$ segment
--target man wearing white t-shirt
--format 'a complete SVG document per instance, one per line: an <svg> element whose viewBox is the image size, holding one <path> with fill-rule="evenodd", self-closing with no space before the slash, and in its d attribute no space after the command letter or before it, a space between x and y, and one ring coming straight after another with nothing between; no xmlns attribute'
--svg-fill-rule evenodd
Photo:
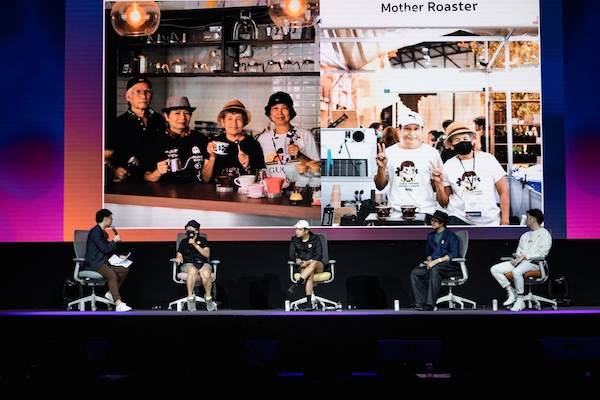
<svg viewBox="0 0 600 400"><path fill-rule="evenodd" d="M433 177L436 188L437 200L450 216L448 225L464 224L475 225L509 225L509 216L510 202L508 188L505 178L506 172L494 156L488 153L474 150L473 146L474 140L473 133L463 122L454 122L447 127L445 145L455 150L458 154L444 163L434 164ZM499 198L499 206L496 197L496 192Z"/></svg>
<svg viewBox="0 0 600 400"><path fill-rule="evenodd" d="M399 211L403 205L413 205L419 207L419 212L426 214L427 224L438 206L432 183L432 172L435 165L441 165L442 161L438 151L428 145L423 143L422 139L423 119L418 113L411 111L399 116L398 122L401 126L399 134L400 142L386 148L384 144L378 144L378 153L376 157L376 161L378 168L374 179L376 188L381 191L389 185L388 199L391 206Z"/></svg>
<svg viewBox="0 0 600 400"><path fill-rule="evenodd" d="M548 255L552 245L552 238L550 232L541 226L544 220L544 216L541 210L537 209L531 209L526 212L526 226L531 229L520 237L518 247L512 260L499 263L491 267L490 271L492 275L507 292L508 296L503 305L507 306L513 304L511 311L522 311L525 307L525 303L523 299L524 291L524 273L534 270L539 270L539 264L530 262L530 259L539 257L544 258ZM512 271L514 290L510 282L504 274Z"/></svg>

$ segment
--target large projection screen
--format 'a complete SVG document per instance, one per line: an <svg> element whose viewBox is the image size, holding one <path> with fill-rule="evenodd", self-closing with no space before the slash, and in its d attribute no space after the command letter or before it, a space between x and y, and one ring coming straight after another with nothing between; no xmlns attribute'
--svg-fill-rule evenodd
<svg viewBox="0 0 600 400"><path fill-rule="evenodd" d="M13 58L11 79L2 80L4 131L17 133L3 136L1 161L4 170L1 187L3 202L0 217L4 227L0 238L3 242L72 241L72 230L90 228L94 223L93 216L99 208L114 205L105 201L104 168L103 156L106 84L104 73L105 31L106 2L99 0L84 2L69 0L56 4L32 1L34 13L20 12L19 3L10 1L3 7L10 11L1 16L6 40L2 46ZM582 46L581 31L563 36L562 22L575 23L575 7L563 11L561 1L538 2L534 1L478 1L476 11L445 9L430 2L413 1L411 13L389 3L348 1L323 0L318 41L321 61L340 55L339 49L359 44L368 50L374 43L392 53L420 42L437 43L447 30L460 30L462 34L495 36L510 29L539 28L539 33L530 39L540 45L538 75L527 75L519 93L535 92L540 94L541 166L541 207L546 214L546 222L557 238L599 238L600 231L589 224L584 209L598 199L598 192L588 181L598 174L598 167L590 153L593 149L588 133L592 130L594 96L583 88L579 79L587 79L589 88L596 78L577 61L565 68L564 59ZM494 81L501 73L462 72L450 81L463 87L460 91L448 83L448 78L436 85L441 68L392 70L351 68L339 62L334 66L322 62L321 77L345 75L352 82L370 81L370 93L359 93L363 97L384 98L394 112L418 103L414 98L418 95L437 95L444 101L448 97L493 95L483 88L500 88L506 81ZM199 210L167 212L165 218L148 209L138 213L116 207L115 222L128 241L171 241L175 231L181 230L181 221L195 218ZM318 226L334 240L382 240L421 239L429 228L409 226ZM287 220L281 224L272 221L269 225L207 226L213 240L276 241L289 239L290 227ZM475 239L517 239L524 229L520 227L469 227ZM330 200L331 185L348 181L358 189L352 177L323 177L323 203ZM364 32L385 32L386 40L379 40L379 34L343 40L331 33L349 29ZM265 1L192 2L198 7L267 5ZM599 12L587 5L588 12L578 15L579 25L591 31L594 24L581 24ZM267 97L248 102L254 115L260 115ZM388 47L387 39L399 33L406 42ZM419 112L436 121L422 100ZM580 105L566 111L568 98ZM321 120L322 136L327 130L327 123ZM357 115L369 115L362 106ZM516 90L501 88L502 93L510 93ZM494 56L491 48L484 61ZM364 193L369 193L366 175ZM359 121L363 127L369 126L366 120ZM159 110L164 105L155 103L154 108ZM563 46L563 39L573 46ZM34 61L31 49L36 49ZM426 125L424 131L435 128Z"/></svg>

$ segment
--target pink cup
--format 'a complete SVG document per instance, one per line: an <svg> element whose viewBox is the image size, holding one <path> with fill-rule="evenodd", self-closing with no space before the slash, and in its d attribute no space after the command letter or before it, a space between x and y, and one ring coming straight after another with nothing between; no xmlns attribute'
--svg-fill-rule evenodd
<svg viewBox="0 0 600 400"><path fill-rule="evenodd" d="M260 183L254 183L247 186L247 190L246 193L248 197L255 198L259 198L264 196L264 185Z"/></svg>

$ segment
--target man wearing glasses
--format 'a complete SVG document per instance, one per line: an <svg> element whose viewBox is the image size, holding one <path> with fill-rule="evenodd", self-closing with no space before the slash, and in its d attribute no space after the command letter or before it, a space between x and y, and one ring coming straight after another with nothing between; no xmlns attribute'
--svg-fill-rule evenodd
<svg viewBox="0 0 600 400"><path fill-rule="evenodd" d="M140 164L139 160L144 148L151 139L166 131L166 126L164 118L150 107L153 92L151 82L146 77L135 77L128 81L125 97L128 105L128 110L117 118L112 128L107 128L105 150L105 160L112 169L114 181L122 181L128 178L142 179L145 169Z"/></svg>
<svg viewBox="0 0 600 400"><path fill-rule="evenodd" d="M426 260L412 270L410 275L411 283L415 299L415 309L419 311L430 311L434 309L441 286L442 279L460 272L459 264L451 262L452 259L458 257L460 253L460 245L458 237L451 231L446 228L446 223L448 219L448 215L438 209L432 216L431 221L433 232L428 234L425 252L426 254Z"/></svg>

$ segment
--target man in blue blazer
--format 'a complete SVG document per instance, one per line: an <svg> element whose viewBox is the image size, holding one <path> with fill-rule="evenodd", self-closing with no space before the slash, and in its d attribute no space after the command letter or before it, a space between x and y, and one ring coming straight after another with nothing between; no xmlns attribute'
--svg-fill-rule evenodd
<svg viewBox="0 0 600 400"><path fill-rule="evenodd" d="M451 261L454 258L459 257L460 251L460 243L458 238L453 232L446 228L447 214L437 209L431 219L431 224L434 231L428 234L426 246L426 260L412 270L410 275L411 283L415 299L415 309L421 311L429 311L433 310L436 303L442 280L447 277L455 275L460 272L460 265Z"/></svg>

